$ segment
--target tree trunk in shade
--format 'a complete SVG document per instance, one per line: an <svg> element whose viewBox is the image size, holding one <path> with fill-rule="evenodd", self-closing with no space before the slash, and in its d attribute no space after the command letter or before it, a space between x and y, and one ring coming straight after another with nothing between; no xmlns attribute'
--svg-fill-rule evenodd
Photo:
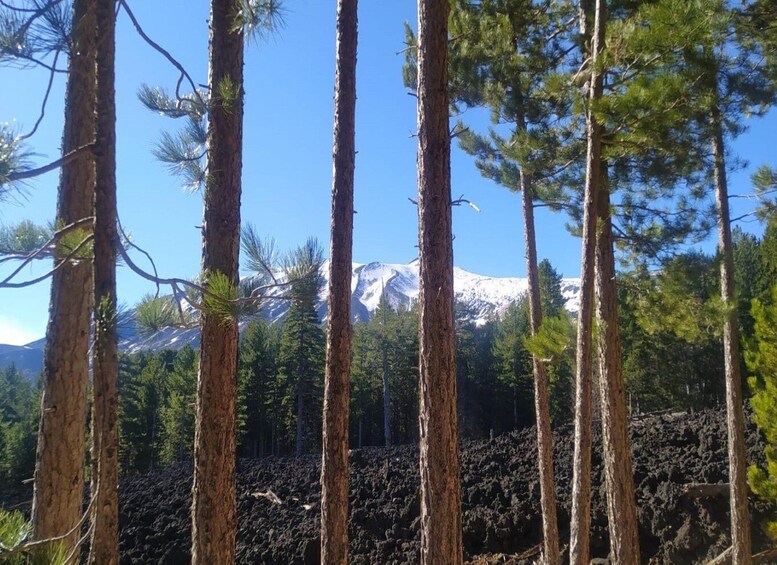
<svg viewBox="0 0 777 565"><path fill-rule="evenodd" d="M457 413L451 199L450 190L450 148L447 62L449 1L445 0L418 0L418 200L420 279L420 398L421 562L427 565L461 564L463 559L460 496L460 464Z"/></svg>
<svg viewBox="0 0 777 565"><path fill-rule="evenodd" d="M92 530L89 563L96 565L112 565L118 563L118 357L116 281L117 223L115 70L115 2L111 0L99 0L95 3L97 28L96 74L97 78L96 120L94 236L94 339L92 363L93 376L92 461L92 494L94 498L92 510Z"/></svg>

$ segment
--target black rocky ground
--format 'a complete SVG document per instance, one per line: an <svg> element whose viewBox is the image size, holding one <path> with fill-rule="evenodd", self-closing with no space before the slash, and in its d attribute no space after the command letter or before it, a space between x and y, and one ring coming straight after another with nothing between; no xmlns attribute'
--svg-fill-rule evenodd
<svg viewBox="0 0 777 565"><path fill-rule="evenodd" d="M633 421L631 428L643 563L704 563L728 547L729 511L727 496L696 498L682 494L686 483L724 483L727 479L725 420L721 412L709 411L693 415L682 414L653 416ZM479 563L532 563L537 559L541 534L541 523L534 429L527 429L484 441L464 443L462 451L462 496L465 557ZM319 500L319 457L242 460L238 468L238 563L301 564L318 563ZM386 449L366 449L351 451L350 503L351 562L355 565L418 563L419 550L419 480L416 447L408 446ZM121 484L121 564L140 563L180 564L189 561L191 465L180 465L163 471L124 479ZM561 538L567 538L570 507L572 440L571 428L564 427L555 434L555 457ZM608 537L599 453L594 455L594 483L591 546L594 557L607 557ZM766 541L756 525L770 509L762 503L751 501L755 549L764 548ZM764 446L752 427L748 434L749 460L759 460ZM594 441L600 443L598 429Z"/></svg>

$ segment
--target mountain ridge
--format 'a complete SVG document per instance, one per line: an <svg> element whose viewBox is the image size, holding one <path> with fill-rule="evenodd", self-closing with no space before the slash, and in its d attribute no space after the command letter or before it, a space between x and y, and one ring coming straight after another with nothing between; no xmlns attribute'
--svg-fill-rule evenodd
<svg viewBox="0 0 777 565"><path fill-rule="evenodd" d="M367 321L378 305L381 295L385 291L392 307L409 306L418 298L419 288L418 259L406 264L374 262L353 264L352 285L352 314L355 321L362 322ZM482 324L492 317L502 314L510 304L526 293L528 285L527 279L520 277L491 277L477 274L454 266L454 289L458 298L469 304L475 324ZM128 323L120 329L119 350L134 353L142 351L157 351L170 348L177 349L187 344L199 345L199 328L165 328L150 335L138 331L130 314ZM13 364L32 379L41 371L46 338L41 339L19 346L0 344L0 368ZM579 278L562 278L561 289L568 311L575 313L579 306ZM268 299L259 314L273 323L283 320L288 309L287 301ZM317 311L321 320L325 320L328 267L327 262L321 270L325 282L318 298Z"/></svg>

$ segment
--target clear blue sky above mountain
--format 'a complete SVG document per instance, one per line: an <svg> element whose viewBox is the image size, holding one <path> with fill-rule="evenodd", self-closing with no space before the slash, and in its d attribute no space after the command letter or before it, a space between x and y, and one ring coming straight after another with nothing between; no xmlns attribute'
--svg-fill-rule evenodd
<svg viewBox="0 0 777 565"><path fill-rule="evenodd" d="M328 247L332 144L335 1L286 0L285 27L278 34L248 46L245 70L245 119L243 220L253 223L260 233L274 237L281 248L290 248L315 235ZM406 263L416 257L417 225L416 209L408 200L416 192L415 98L408 95L401 78L404 21L416 22L416 3L412 0L362 1L359 22L356 199L354 261ZM178 73L136 34L125 13L119 14L117 54L118 166L120 218L136 243L151 253L162 275L190 277L198 273L200 254L201 195L182 193L179 182L150 154L162 130L177 125L142 108L135 95L142 82L174 89ZM455 263L465 269L489 276L525 276L519 197L482 178L469 157L453 148L453 196L463 194L482 208L480 214L467 207L454 209ZM172 53L200 83L207 82L208 2L187 0L135 1L130 3L146 32ZM47 283L32 288L0 291L0 343L24 343L44 336L49 296ZM44 71L0 68L0 121L15 121L20 132L35 123L48 76ZM566 234L565 217L540 210L537 217L539 255L549 258L565 277L579 274L580 241ZM12 224L24 219L48 223L55 213L57 172L33 181L23 198L0 204L0 224ZM61 133L64 79L57 79L42 127L30 144L41 164L57 157ZM750 131L737 142L736 151L755 166L772 160L777 117L773 111L767 118L752 122ZM131 305L154 288L124 268L119 268L119 300ZM743 170L732 178L732 192L749 193L749 174ZM486 125L484 114L470 111L464 118ZM40 264L25 270L27 276L43 273L48 265ZM735 200L735 215L747 208L748 200ZM749 224L748 230L760 232L760 226Z"/></svg>

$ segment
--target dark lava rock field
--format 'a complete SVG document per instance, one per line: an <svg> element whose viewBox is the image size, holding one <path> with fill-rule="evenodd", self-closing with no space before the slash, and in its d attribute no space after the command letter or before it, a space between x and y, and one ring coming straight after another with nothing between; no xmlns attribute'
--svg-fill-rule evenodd
<svg viewBox="0 0 777 565"><path fill-rule="evenodd" d="M689 564L706 562L730 546L728 493L704 497L688 496L682 488L688 483L725 483L728 475L724 413L707 411L695 414L667 414L642 417L631 421L631 430L642 561L651 564ZM462 486L463 538L466 559L476 565L536 563L542 535L535 430L531 428L503 435L489 441L466 441L462 447ZM241 564L311 564L319 562L320 457L268 458L238 462L238 519L237 562ZM358 565L417 563L420 555L418 447L402 446L391 448L369 448L351 451L350 504L351 563ZM120 564L184 564L189 562L190 516L192 465L180 465L144 475L125 477L120 483ZM561 543L564 550L568 540L573 443L571 426L564 426L555 434L555 463ZM606 558L609 549L600 450L601 434L595 429L591 545L592 558ZM754 551L763 550L768 542L757 525L775 508L751 498ZM761 461L764 443L751 423L748 433L748 461ZM11 499L4 492L0 505L10 506ZM16 493L16 499L28 498L30 493Z"/></svg>
<svg viewBox="0 0 777 565"><path fill-rule="evenodd" d="M727 496L691 497L682 493L686 483L723 483L727 481L725 422L722 412L708 411L693 415L681 414L648 416L632 421L631 432L643 563L703 563L728 547L729 506ZM462 497L465 558L482 563L533 563L539 556L541 522L535 432L533 428L507 434L490 441L464 442L462 449ZM274 458L240 461L238 468L238 563L291 564L318 563L319 489L320 457ZM354 565L416 563L419 555L419 494L418 451L413 445L387 449L371 448L351 451L350 504L351 561ZM121 484L121 563L186 563L189 558L191 465L182 465L149 474L125 478ZM555 463L562 546L566 543L570 510L572 431L569 426L559 429L555 438ZM592 557L606 558L609 550L600 455L595 452L591 540ZM763 548L766 542L757 525L770 507L751 500L755 550ZM763 445L752 425L748 434L749 460L759 460ZM600 445L601 437L597 429L594 442Z"/></svg>

